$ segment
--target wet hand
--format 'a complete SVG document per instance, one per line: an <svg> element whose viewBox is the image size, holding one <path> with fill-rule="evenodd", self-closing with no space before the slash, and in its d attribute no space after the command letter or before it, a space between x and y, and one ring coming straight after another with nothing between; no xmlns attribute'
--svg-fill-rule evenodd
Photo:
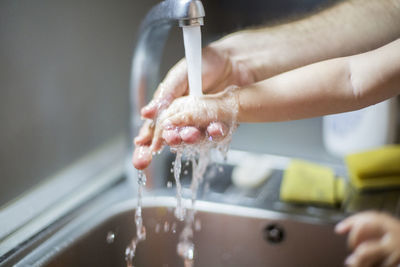
<svg viewBox="0 0 400 267"><path fill-rule="evenodd" d="M151 130L151 138L148 139L146 145L137 146L134 153L133 160L134 166L138 169L146 168L150 163L154 152L159 151L165 143L171 146L176 146L182 143L191 144L197 143L204 140L217 141L228 135L231 129L235 126L235 122L237 110L237 100L232 91L237 87L230 87L220 93L198 97L186 96L176 99L169 107L159 115L156 124L153 124L149 121L145 121L147 127L142 128L143 135L148 135L147 131ZM135 140L142 137L140 135Z"/></svg>
<svg viewBox="0 0 400 267"><path fill-rule="evenodd" d="M348 247L352 250L352 254L346 259L345 266L357 267L380 266L386 267L397 266L400 264L400 221L384 213L372 212L364 212L352 216L339 223L335 229L336 233L341 234L348 234Z"/></svg>
<svg viewBox="0 0 400 267"><path fill-rule="evenodd" d="M159 121L160 127L155 132L155 136L161 135L168 145L174 146L182 142L192 144L201 141L202 139L217 140L226 136L229 132L236 122L236 117L238 106L236 98L233 92L237 87L231 87L217 94L198 97L188 96L177 99L170 106L161 116Z"/></svg>
<svg viewBox="0 0 400 267"><path fill-rule="evenodd" d="M155 93L152 101L141 110L142 117L148 119L144 124L134 142L136 147L134 153L132 162L136 169L144 169L150 164L153 152L157 151L161 148L162 140L162 136L154 136L155 126L155 122L157 118L175 99L188 94L187 66L185 61L181 59L168 73L164 80L159 86ZM203 86L203 92L207 94L213 94L221 91L231 84L235 84L239 86L249 84L254 82L251 72L242 64L232 59L232 55L217 45L213 44L203 50L202 82ZM200 135L195 128L186 128L178 136L176 131L167 133L165 135L167 143L172 145L183 141L188 143L197 141L196 136ZM210 125L208 131L211 135L216 137L225 130L225 125L216 123Z"/></svg>

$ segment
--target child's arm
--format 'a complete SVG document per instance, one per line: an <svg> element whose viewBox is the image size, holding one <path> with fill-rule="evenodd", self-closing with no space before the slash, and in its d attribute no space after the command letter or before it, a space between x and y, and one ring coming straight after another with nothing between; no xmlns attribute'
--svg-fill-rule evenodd
<svg viewBox="0 0 400 267"><path fill-rule="evenodd" d="M377 49L363 54L324 61L303 67L242 88L236 92L239 103L238 120L242 122L264 122L294 120L354 110L368 106L394 96L400 93L400 39Z"/></svg>

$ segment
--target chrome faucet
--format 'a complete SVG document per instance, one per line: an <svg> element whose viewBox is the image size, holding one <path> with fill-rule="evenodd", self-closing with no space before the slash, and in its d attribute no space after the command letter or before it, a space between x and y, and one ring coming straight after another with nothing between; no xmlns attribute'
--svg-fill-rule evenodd
<svg viewBox="0 0 400 267"><path fill-rule="evenodd" d="M205 14L202 2L199 0L165 0L152 8L146 16L140 27L139 37L133 58L131 70L130 92L131 106L131 119L130 123L131 129L131 137L136 136L141 124L140 109L146 104L148 92L159 84L159 69L163 49L170 29L175 23L181 27L199 25L203 25L203 18Z"/></svg>

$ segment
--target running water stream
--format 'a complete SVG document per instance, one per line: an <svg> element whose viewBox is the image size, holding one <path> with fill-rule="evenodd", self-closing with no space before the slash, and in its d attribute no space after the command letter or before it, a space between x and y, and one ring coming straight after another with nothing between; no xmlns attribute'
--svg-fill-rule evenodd
<svg viewBox="0 0 400 267"><path fill-rule="evenodd" d="M193 266L194 254L193 231L193 225L195 213L194 207L199 181L203 176L209 160L209 156L200 155L200 150L184 146L176 150L176 157L174 165L174 175L176 183L177 193L177 206L175 212L175 216L180 220L185 220L185 225L180 235L177 247L177 253L183 258L185 267L189 267ZM202 96L202 82L201 77L202 73L201 50L201 30L200 26L191 26L187 27L182 27L186 59L188 71L189 95L196 97ZM187 148L188 158L192 163L192 182L191 186L192 200L190 208L187 213L182 205L182 197L180 181L181 167L181 160L182 156ZM200 165L205 166L204 170L199 168ZM196 161L196 157L199 156L197 163ZM201 154L205 152L204 148Z"/></svg>
<svg viewBox="0 0 400 267"><path fill-rule="evenodd" d="M188 26L183 28L182 26L185 51L185 55L187 63L188 71L189 93L191 96L195 96L197 97L202 95L202 73L201 69L202 65L201 40L201 31L200 26Z"/></svg>

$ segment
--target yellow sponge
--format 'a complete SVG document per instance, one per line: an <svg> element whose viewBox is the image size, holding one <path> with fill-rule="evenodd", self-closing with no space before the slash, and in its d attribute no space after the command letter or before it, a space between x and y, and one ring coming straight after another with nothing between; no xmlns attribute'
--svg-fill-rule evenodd
<svg viewBox="0 0 400 267"><path fill-rule="evenodd" d="M283 201L314 204L333 205L342 201L344 194L344 190L345 184L343 179L336 179L334 171L330 168L309 162L298 160L292 160L288 167L284 173L280 193L280 199Z"/></svg>
<svg viewBox="0 0 400 267"><path fill-rule="evenodd" d="M400 186L400 145L392 145L369 151L350 155L346 157L346 161L351 182L354 187L358 189L369 189L391 187L396 186Z"/></svg>

